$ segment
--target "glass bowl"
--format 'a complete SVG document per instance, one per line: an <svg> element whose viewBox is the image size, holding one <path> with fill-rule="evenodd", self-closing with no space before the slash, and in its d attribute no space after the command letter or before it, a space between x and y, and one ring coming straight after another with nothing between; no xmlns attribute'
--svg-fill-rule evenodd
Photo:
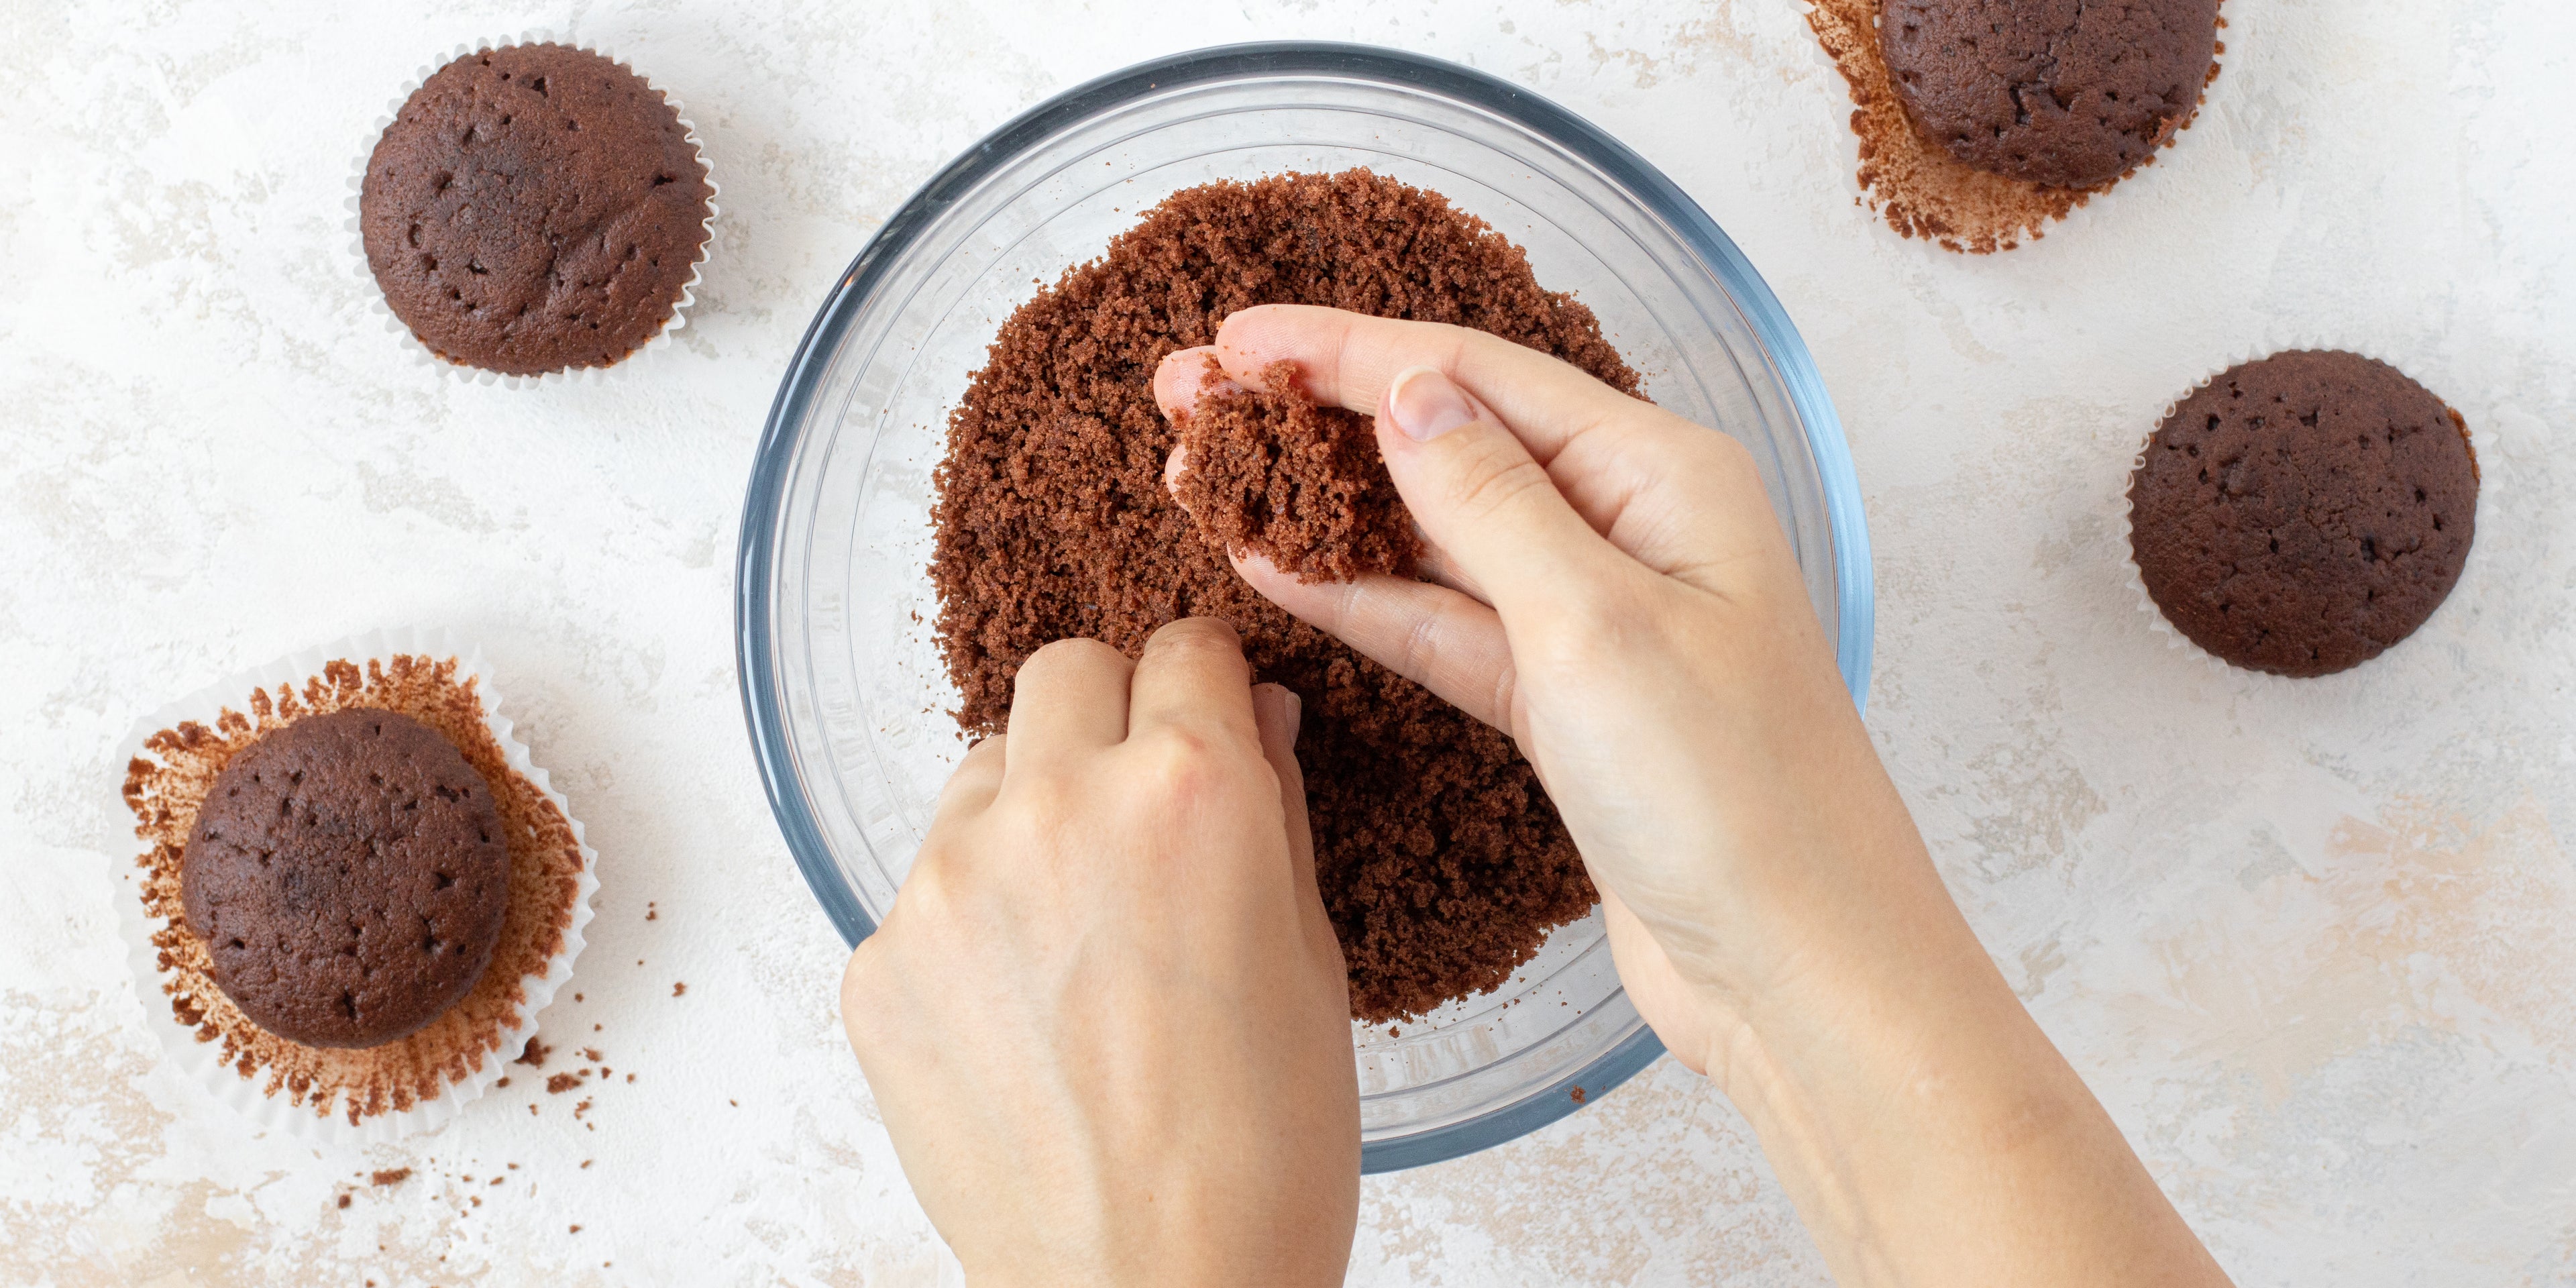
<svg viewBox="0 0 2576 1288"><path fill-rule="evenodd" d="M928 181L858 255L812 323L771 410L746 497L738 582L738 647L746 716L773 807L792 852L830 920L854 944L878 925L912 861L941 786L965 746L950 714L958 703L933 646L930 503L948 415L1006 315L1064 269L1090 259L1169 192L1212 180L1361 167L1440 193L1525 247L1543 286L1577 293L1662 406L1741 439L1757 462L1856 702L1867 688L1873 591L1859 496L1839 425L1803 343L1766 285L1699 206L1629 149L1568 112L1498 79L1437 60L1363 46L1293 43L1228 46L1163 58L1079 86L1013 119ZM1558 930L1505 987L1398 1027L1352 1027L1369 1172L1445 1160L1519 1136L1595 1100L1663 1050L1619 987L1598 915Z"/></svg>

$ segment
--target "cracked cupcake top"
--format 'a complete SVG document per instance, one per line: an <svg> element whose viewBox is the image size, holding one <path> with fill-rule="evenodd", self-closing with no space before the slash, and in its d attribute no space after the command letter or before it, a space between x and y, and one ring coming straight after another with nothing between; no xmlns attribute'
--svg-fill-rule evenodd
<svg viewBox="0 0 2576 1288"><path fill-rule="evenodd" d="M260 738L233 757L213 784L187 839L181 882L187 926L208 946L215 983L247 1016L267 1031L308 1046L356 1048L396 1041L426 1026L469 992L492 960L509 903L511 855L491 787L443 735L410 717L377 708L354 707L304 718Z"/></svg>
<svg viewBox="0 0 2576 1288"><path fill-rule="evenodd" d="M639 75L597 54L551 43L489 49L460 58L437 71L406 101L370 156L360 195L360 233L370 267L392 310L429 349L454 362L513 375L612 365L653 338L673 314L701 252L713 189L673 107Z"/></svg>
<svg viewBox="0 0 2576 1288"><path fill-rule="evenodd" d="M2219 0L1884 0L1878 35L1892 84L1918 134L1974 168L2045 186L2082 189L2113 181L2148 159L2190 119L2214 70Z"/></svg>
<svg viewBox="0 0 2576 1288"><path fill-rule="evenodd" d="M2443 602L2463 571L2474 533L2479 476L2463 420L2438 397L2388 364L2343 351L2292 351L2231 368L2181 401L2150 440L2130 484L2132 552L2149 595L2174 628L2212 654L2237 666L2291 676L2321 676L2365 662L2415 632Z"/></svg>

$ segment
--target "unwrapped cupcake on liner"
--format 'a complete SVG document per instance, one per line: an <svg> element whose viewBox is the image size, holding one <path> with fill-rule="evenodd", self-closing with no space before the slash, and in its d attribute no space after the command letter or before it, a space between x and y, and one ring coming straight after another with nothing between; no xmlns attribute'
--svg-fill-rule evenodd
<svg viewBox="0 0 2576 1288"><path fill-rule="evenodd" d="M2104 529L2115 537L2120 555L2118 567L2127 595L2148 626L2171 649L2191 654L2220 675L2247 685L2300 685L2309 681L2235 664L2206 650L2173 625L2148 588L2136 558L2134 514L2130 493L2156 436L2183 404L2232 370L2286 353L2304 351L2339 351L2374 360L2405 374L2408 368L2376 350L2346 342L2303 334L2243 350L2239 355L2211 369L2163 406L2143 431L2138 446L2102 518ZM2482 481L2480 504L2492 488Z"/></svg>
<svg viewBox="0 0 2576 1288"><path fill-rule="evenodd" d="M369 309L390 333L400 336L416 363L466 383L521 389L553 382L602 382L633 367L649 353L668 346L674 333L684 328L712 248L720 191L701 139L682 102L609 49L592 44L557 41L551 31L539 29L460 44L438 62L420 66L379 115L356 153L344 205L354 271L364 286ZM565 366L534 375L513 375L479 367L437 352L392 310L367 258L361 212L365 178L378 143L409 101L435 73L460 59L518 45L557 44L604 58L640 78L669 106L693 152L707 189L701 239L695 259L666 320L651 338L606 366Z"/></svg>
<svg viewBox="0 0 2576 1288"><path fill-rule="evenodd" d="M226 678L143 718L122 745L123 796L135 820L136 856L117 870L116 908L144 1017L174 1067L253 1123L315 1142L364 1146L443 1126L498 1079L536 1031L538 1016L570 977L592 915L596 858L564 799L518 740L477 650L457 647L443 630L393 630L332 642ZM508 904L491 962L466 996L417 1032L384 1045L349 1050L305 1046L258 1028L215 984L207 947L187 926L182 907L180 865L202 801L233 754L300 718L353 707L386 709L409 716L444 735L491 787L511 853Z"/></svg>

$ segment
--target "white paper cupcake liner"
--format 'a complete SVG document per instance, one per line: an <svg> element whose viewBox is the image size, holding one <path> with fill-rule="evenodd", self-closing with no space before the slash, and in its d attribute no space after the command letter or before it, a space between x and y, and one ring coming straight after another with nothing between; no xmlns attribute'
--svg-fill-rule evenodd
<svg viewBox="0 0 2576 1288"><path fill-rule="evenodd" d="M2408 365L2375 348L2342 340L2302 334L2272 343L2255 346L2213 368L2169 402L2157 414L2142 435L2104 519L2106 529L2116 537L2119 569L2129 596L2151 632L2162 638L2168 649L2182 651L2200 659L2220 675L2251 685L2299 685L2330 677L2288 677L2233 664L2204 649L2172 625L2147 588L2135 558L2133 511L2128 493L2156 434L2185 400L2211 385L2219 376L2242 365L2293 351L2341 351L2380 361L2415 379ZM2493 441L2480 442L2474 425L2468 427L2473 457L2479 463L2479 504L2482 509L2493 487L2495 472L2487 468Z"/></svg>
<svg viewBox="0 0 2576 1288"><path fill-rule="evenodd" d="M489 730L507 765L561 811L581 858L574 901L558 947L541 971L520 974L516 1013L487 1048L468 1054L471 1070L407 1109L385 1108L352 1121L342 1101L326 1115L282 1089L270 1091L271 1069L258 1065L248 1074L225 1060L225 1044L208 1039L176 1016L153 934L169 923L153 916L144 905L144 873L133 859L136 838L129 834L113 843L116 912L144 1021L175 1068L257 1128L283 1131L316 1144L360 1146L393 1141L449 1123L494 1083L537 1030L538 1018L568 979L585 944L584 929L593 917L597 855L584 841L584 828L518 739L478 649L456 645L445 630L394 629L331 642L228 677L141 718L124 741L116 765L120 777L135 759L155 759L145 743L157 732L192 722L217 730L226 713L246 710L255 689L275 695L281 685L300 689L336 662L347 661L364 672L399 655L455 664L455 681L472 680Z"/></svg>
<svg viewBox="0 0 2576 1288"><path fill-rule="evenodd" d="M348 183L344 228L349 236L356 276L363 282L370 312L411 352L417 365L434 368L447 377L470 384L525 388L551 382L598 383L610 380L671 343L672 334L684 328L713 245L721 191L699 135L682 102L609 49L599 45L558 41L549 29L531 29L509 37L493 37L460 44L435 63L422 65L392 98L359 147ZM702 168L709 191L704 240L668 319L651 339L605 367L567 367L531 376L509 375L454 361L432 350L390 308L367 260L359 211L365 175L377 142L415 92L437 71L456 60L493 49L556 42L606 58L642 78L672 109Z"/></svg>

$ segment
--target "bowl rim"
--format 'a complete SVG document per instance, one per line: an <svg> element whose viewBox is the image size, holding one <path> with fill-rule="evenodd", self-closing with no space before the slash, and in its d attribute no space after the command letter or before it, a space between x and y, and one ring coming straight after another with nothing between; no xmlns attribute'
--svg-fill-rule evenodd
<svg viewBox="0 0 2576 1288"><path fill-rule="evenodd" d="M1594 166L1649 207L1716 275L1739 307L1798 418L1825 502L1838 608L1837 662L1857 708L1864 706L1873 662L1874 583L1861 495L1842 427L1807 346L1764 279L1699 204L1633 150L1582 118L1527 89L1462 65L1394 49L1338 42L1282 41L1213 46L1148 60L1079 84L1014 116L939 170L905 201L858 253L815 314L783 376L757 446L744 503L735 569L737 665L747 730L773 814L807 884L836 930L852 947L877 928L843 879L794 770L771 633L779 519L797 445L795 434L844 331L892 265L956 198L1042 140L1124 102L1200 82L1317 74L1375 81L1445 96L1506 118ZM1394 1171L1460 1157L1527 1134L1592 1102L1649 1065L1665 1049L1650 1026L1643 1025L1575 1073L1481 1116L1363 1146L1362 1173Z"/></svg>

